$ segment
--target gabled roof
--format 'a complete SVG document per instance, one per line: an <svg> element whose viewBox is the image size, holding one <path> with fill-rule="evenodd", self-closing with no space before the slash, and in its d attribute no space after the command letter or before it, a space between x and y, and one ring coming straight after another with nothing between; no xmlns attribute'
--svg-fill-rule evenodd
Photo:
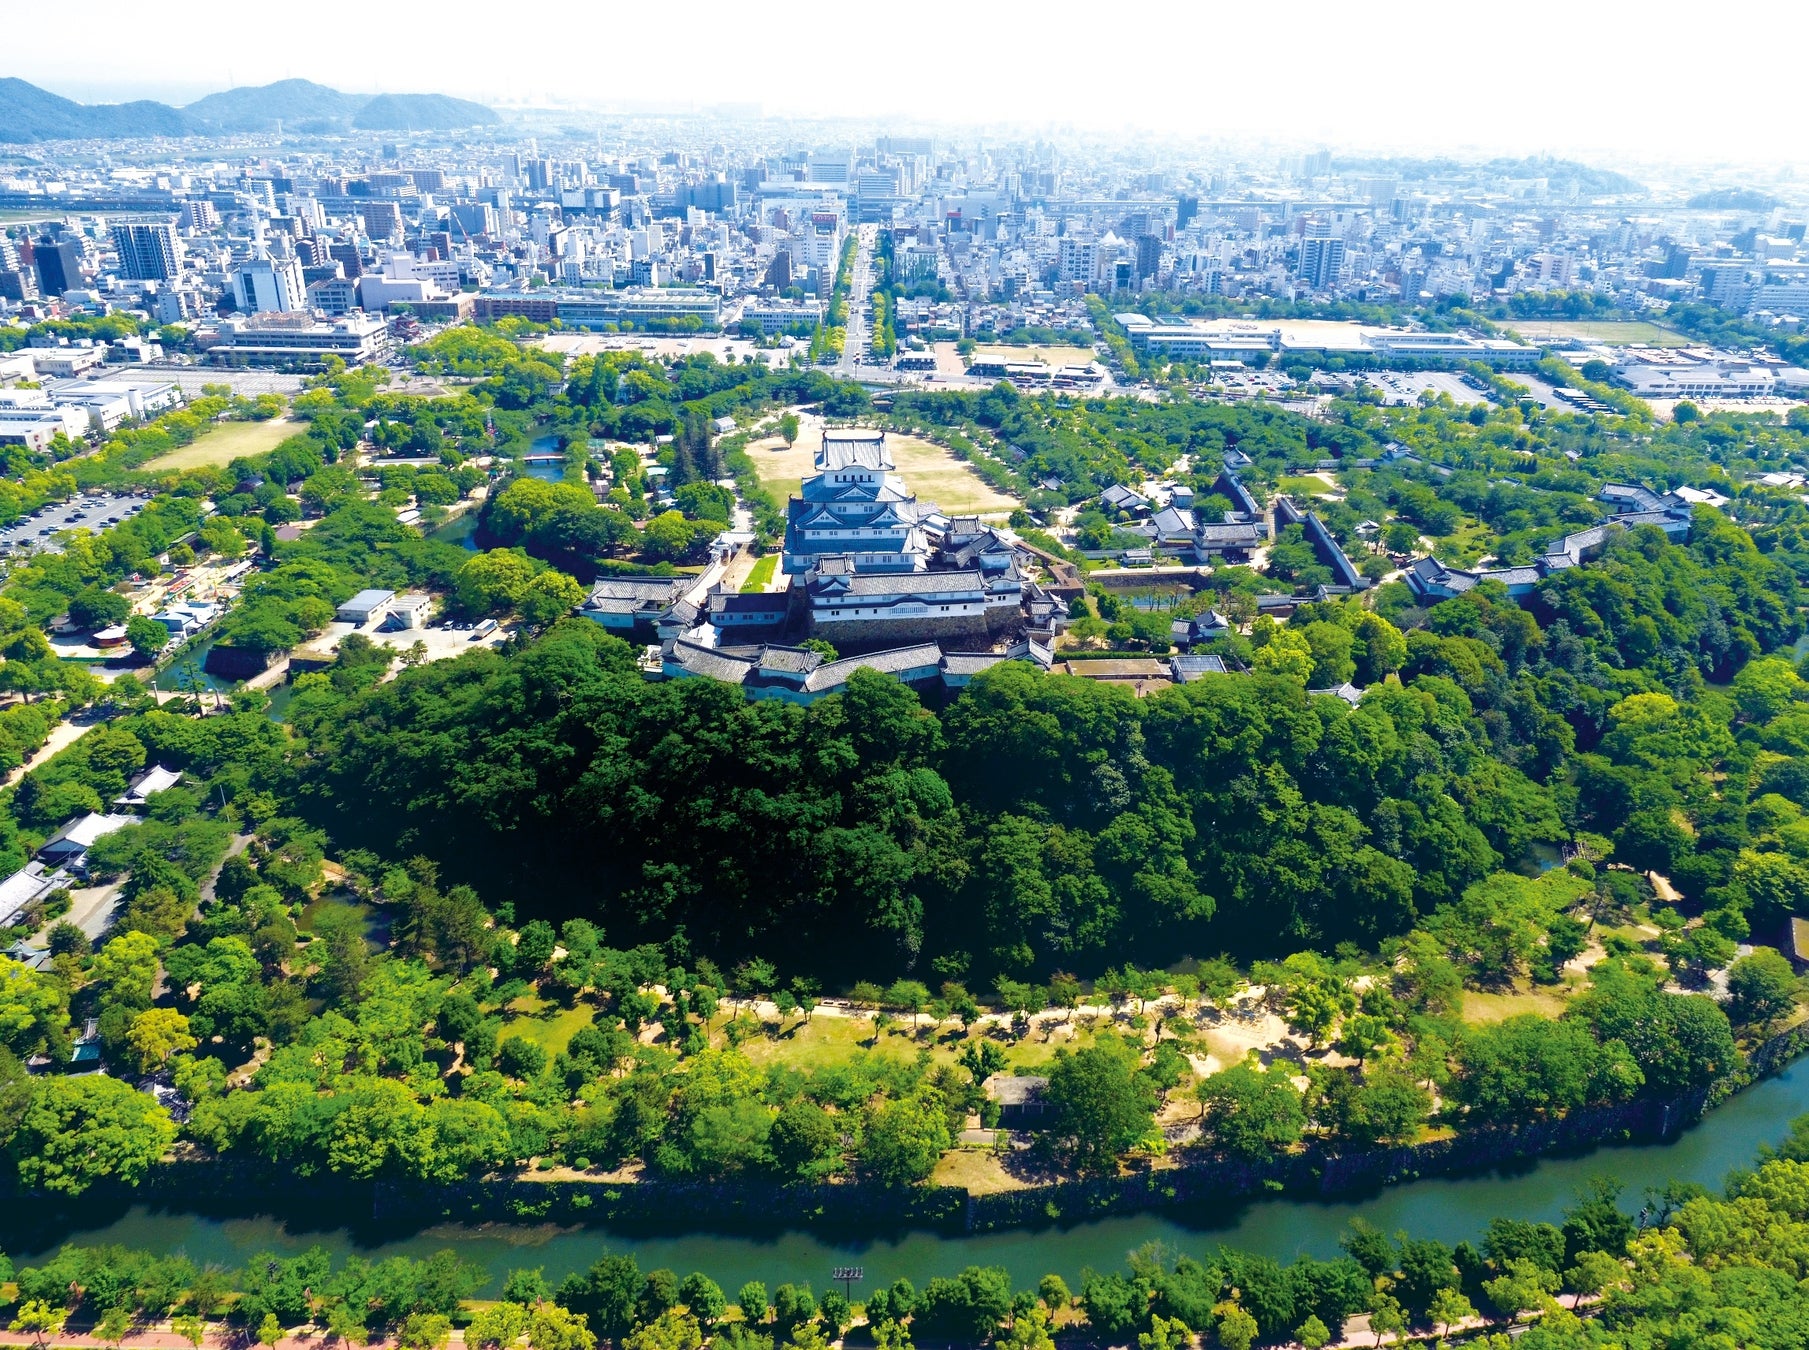
<svg viewBox="0 0 1809 1350"><path fill-rule="evenodd" d="M897 675L927 668L938 669L942 660L942 651L936 643L928 643L838 660L821 665L806 678L805 689L809 692L828 692L845 684L856 670L864 668Z"/></svg>
<svg viewBox="0 0 1809 1350"><path fill-rule="evenodd" d="M68 852L71 848L87 849L101 837L138 822L135 816L120 814L100 814L91 812L66 824L46 842L40 851Z"/></svg>
<svg viewBox="0 0 1809 1350"><path fill-rule="evenodd" d="M850 467L890 470L894 467L884 431L861 428L825 428L822 444L816 456L815 465L819 472L829 472Z"/></svg>
<svg viewBox="0 0 1809 1350"><path fill-rule="evenodd" d="M147 768L130 782L127 792L114 799L114 804L123 806L142 805L149 796L174 786L182 776L180 771L168 769L154 765Z"/></svg>
<svg viewBox="0 0 1809 1350"><path fill-rule="evenodd" d="M599 579L594 585L586 603L587 608L600 608L603 601L629 601L645 604L665 605L673 602L695 581L693 577L681 576L608 575Z"/></svg>

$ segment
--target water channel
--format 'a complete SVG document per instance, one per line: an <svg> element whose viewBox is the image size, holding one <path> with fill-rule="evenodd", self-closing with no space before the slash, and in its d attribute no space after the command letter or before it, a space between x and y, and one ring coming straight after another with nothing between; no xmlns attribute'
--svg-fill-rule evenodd
<svg viewBox="0 0 1809 1350"><path fill-rule="evenodd" d="M1120 1269L1127 1252L1153 1240L1195 1254L1223 1243L1288 1261L1298 1254L1336 1256L1338 1235L1359 1215L1389 1232L1401 1228L1449 1242L1475 1237L1494 1215L1555 1221L1586 1179L1605 1174L1622 1182L1630 1208L1637 1209L1646 1188L1677 1179L1717 1188L1731 1169L1750 1163L1759 1144L1780 1140L1793 1116L1809 1111L1809 1060L1748 1090L1669 1143L1609 1147L1487 1174L1409 1182L1366 1197L1323 1202L1294 1198L1261 1199L1208 1212L1144 1214L1061 1227L951 1237L929 1232L889 1233L866 1239L829 1239L802 1229L769 1236L704 1232L615 1231L504 1224L431 1228L402 1237L374 1236L346 1228L293 1226L268 1217L223 1219L137 1207L104 1226L57 1235L59 1240L180 1251L197 1261L235 1267L260 1250L292 1255L318 1242L338 1254L421 1256L449 1247L490 1271L492 1291L511 1268L540 1265L554 1282L608 1250L633 1252L643 1269L703 1270L731 1291L750 1278L769 1284L806 1280L823 1289L832 1266L860 1264L869 1290L904 1275L918 1284L970 1264L1003 1265L1020 1285L1053 1271L1073 1282L1083 1268ZM0 1246L18 1261L44 1254L9 1238L0 1219Z"/></svg>

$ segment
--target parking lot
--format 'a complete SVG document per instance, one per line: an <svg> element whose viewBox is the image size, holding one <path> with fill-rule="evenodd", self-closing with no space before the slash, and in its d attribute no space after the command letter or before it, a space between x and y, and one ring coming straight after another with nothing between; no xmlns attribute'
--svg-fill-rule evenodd
<svg viewBox="0 0 1809 1350"><path fill-rule="evenodd" d="M61 552L61 547L55 538L59 532L76 530L98 533L130 518L147 505L147 499L109 494L83 494L63 503L50 504L0 530L0 552L22 549Z"/></svg>
<svg viewBox="0 0 1809 1350"><path fill-rule="evenodd" d="M1411 405L1417 403L1423 392L1429 391L1436 395L1447 395L1460 407L1488 402L1487 395L1459 374L1448 372L1375 372L1358 375L1359 380L1378 390L1386 405Z"/></svg>
<svg viewBox="0 0 1809 1350"><path fill-rule="evenodd" d="M274 371L237 369L228 367L178 365L174 363L156 363L140 368L155 378L178 384L189 399L199 396L204 385L219 384L229 386L235 396L252 397L265 392L291 396L300 391L303 384L303 376Z"/></svg>
<svg viewBox="0 0 1809 1350"><path fill-rule="evenodd" d="M375 643L400 652L409 650L418 640L426 647L425 660L434 661L452 658L482 647L499 645L510 636L510 630L500 625L482 637L477 636L470 625L456 629L448 628L437 619L432 626L394 631L382 631L378 622L359 628L342 620L331 623L314 645L335 646L343 636L357 631Z"/></svg>

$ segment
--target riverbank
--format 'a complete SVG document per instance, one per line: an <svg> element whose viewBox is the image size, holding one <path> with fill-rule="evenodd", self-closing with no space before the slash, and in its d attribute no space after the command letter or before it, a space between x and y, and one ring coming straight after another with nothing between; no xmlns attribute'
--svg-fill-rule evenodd
<svg viewBox="0 0 1809 1350"><path fill-rule="evenodd" d="M315 1245L376 1260L452 1249L489 1272L491 1297L510 1268L543 1266L552 1282L586 1268L605 1250L633 1250L646 1268L703 1269L731 1289L744 1280L821 1280L834 1265L862 1264L870 1281L925 1280L975 1264L1001 1266L1026 1285L1053 1271L1076 1281L1083 1269L1116 1267L1127 1252L1153 1242L1196 1253L1220 1242L1286 1262L1301 1254L1333 1258L1346 1225L1359 1218L1387 1232L1402 1228L1449 1243L1476 1239L1492 1216L1556 1221L1581 1187L1598 1176L1619 1181L1635 1207L1644 1189L1673 1180L1717 1187L1731 1169L1749 1165L1759 1145L1780 1141L1792 1117L1809 1111L1809 1064L1784 1059L1769 1063L1776 1072L1718 1105L1704 1118L1676 1116L1662 1141L1614 1135L1594 1146L1572 1140L1546 1155L1473 1159L1466 1171L1397 1173L1393 1183L1358 1187L1355 1168L1338 1174L1350 1189L1258 1189L1231 1195L1192 1170L1171 1193L1148 1182L1174 1180L1182 1168L1142 1177L1141 1207L1093 1205L1084 1193L1052 1194L1055 1212L1024 1205L1009 1224L970 1227L966 1193L941 1213L903 1210L827 1211L800 1188L692 1188L684 1205L675 1186L529 1181L468 1185L459 1195L322 1178L282 1177L229 1164L202 1164L137 1191L121 1188L71 1201L48 1195L0 1200L0 1247L21 1263L41 1258L65 1242L183 1252L199 1264L239 1265L251 1251L293 1256ZM1806 1027L1772 1040L1781 1053L1802 1044Z"/></svg>
<svg viewBox="0 0 1809 1350"><path fill-rule="evenodd" d="M1093 1219L1079 1217L969 1235L910 1226L834 1232L803 1212L772 1215L759 1230L714 1221L534 1222L499 1212L480 1222L377 1223L316 1179L291 1179L286 1194L207 1197L119 1195L109 1204L0 1204L0 1245L20 1266L39 1263L65 1242L183 1254L198 1264L238 1269L252 1252L294 1257L318 1245L336 1257L423 1259L448 1249L488 1273L479 1297L498 1297L508 1270L541 1266L551 1284L589 1268L605 1251L633 1252L643 1269L703 1270L729 1290L748 1280L814 1282L819 1289L833 1267L862 1265L868 1290L905 1277L918 1286L971 1265L999 1266L1023 1287L1054 1271L1076 1286L1084 1269L1117 1269L1128 1253L1151 1243L1204 1258L1220 1243L1287 1263L1301 1254L1327 1260L1339 1255L1339 1238L1357 1218L1387 1233L1403 1229L1450 1244L1479 1239L1487 1222L1498 1215L1557 1223L1580 1189L1600 1177L1622 1185L1630 1211L1638 1210L1644 1189L1674 1181L1718 1187L1733 1168L1749 1166L1759 1145L1779 1143L1793 1117L1809 1111L1809 1061L1801 1061L1756 1084L1665 1142L1614 1144L1451 1176L1431 1176L1336 1199L1265 1194Z"/></svg>
<svg viewBox="0 0 1809 1350"><path fill-rule="evenodd" d="M0 1329L0 1350L140 1350L244 1350L250 1340L245 1328L218 1321L205 1326L198 1344L175 1332L171 1321L165 1319L133 1331L115 1341L92 1333L58 1333L42 1348L34 1338ZM1480 1315L1447 1324L1442 1335L1427 1331L1395 1334L1393 1346L1441 1344L1488 1330L1493 1325ZM318 1325L306 1324L266 1344L268 1350L323 1350L326 1345L351 1350L347 1342L333 1337ZM1324 1350L1375 1350L1383 1339L1372 1329L1368 1313L1350 1317ZM871 1344L864 1316L829 1345ZM362 1342L362 1350L400 1350L402 1339L374 1336ZM1594 1315L1599 1299L1573 1299L1568 1311L1586 1317ZM469 1345L464 1327L450 1330L445 1349ZM1521 1328L1539 1321L1544 1314L1530 1313L1520 1319ZM721 1326L738 1319L738 1315L727 1318ZM1064 1310L1063 1316L1074 1316L1072 1310Z"/></svg>

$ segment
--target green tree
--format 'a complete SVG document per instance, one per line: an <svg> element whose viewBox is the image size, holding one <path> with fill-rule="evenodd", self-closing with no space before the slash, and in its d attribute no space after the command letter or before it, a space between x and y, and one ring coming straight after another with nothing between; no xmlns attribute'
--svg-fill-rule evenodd
<svg viewBox="0 0 1809 1350"><path fill-rule="evenodd" d="M53 1306L43 1299L24 1300L9 1325L9 1330L33 1336L40 1350L44 1350L49 1337L61 1334L68 1315L65 1309Z"/></svg>
<svg viewBox="0 0 1809 1350"><path fill-rule="evenodd" d="M177 1135L167 1110L153 1098L116 1079L98 1075L42 1078L36 1085L14 1140L20 1178L28 1185L71 1195L79 1194L104 1178L115 1178L135 1186L162 1157Z"/></svg>
<svg viewBox="0 0 1809 1350"><path fill-rule="evenodd" d="M1047 1137L1078 1169L1103 1172L1116 1166L1117 1159L1147 1136L1153 1127L1157 1093L1141 1072L1138 1052L1119 1037L1105 1036L1092 1046L1059 1056L1051 1066L1046 1095L1051 1111Z"/></svg>
<svg viewBox="0 0 1809 1350"><path fill-rule="evenodd" d="M643 547L648 555L658 561L684 562L692 553L700 540L711 532L688 520L678 510L668 510L655 517L647 523L642 534Z"/></svg>
<svg viewBox="0 0 1809 1350"><path fill-rule="evenodd" d="M595 1350L597 1337L584 1318L555 1303L540 1303L530 1310L527 1327L528 1344L534 1350Z"/></svg>
<svg viewBox="0 0 1809 1350"><path fill-rule="evenodd" d="M1300 1139L1305 1123L1302 1095L1290 1080L1287 1062L1279 1060L1266 1069L1248 1058L1206 1078L1195 1090L1202 1109L1202 1135L1216 1147L1236 1157L1256 1162L1285 1151Z"/></svg>
<svg viewBox="0 0 1809 1350"><path fill-rule="evenodd" d="M1484 1293L1512 1327L1523 1311L1544 1307L1561 1283L1556 1272L1544 1269L1525 1259L1509 1261L1503 1274L1482 1284Z"/></svg>
<svg viewBox="0 0 1809 1350"><path fill-rule="evenodd" d="M1768 1026L1791 1010L1801 984L1789 962L1780 954L1771 948L1758 948L1735 961L1727 970L1728 1013L1737 1024Z"/></svg>
<svg viewBox="0 0 1809 1350"><path fill-rule="evenodd" d="M192 1050L199 1044L190 1032L188 1019L172 1009L154 1008L140 1013L133 1021L127 1037L129 1044L138 1055L140 1072L148 1074L162 1067L172 1055Z"/></svg>
<svg viewBox="0 0 1809 1350"><path fill-rule="evenodd" d="M127 620L127 639L136 654L146 660L153 658L169 644L171 637L169 629L163 624L147 616L135 615Z"/></svg>
<svg viewBox="0 0 1809 1350"><path fill-rule="evenodd" d="M544 1268L536 1267L511 1270L505 1279L502 1295L504 1301L525 1306L546 1301L553 1296L544 1275ZM444 1016L444 1007L442 1003L442 1016Z"/></svg>
<svg viewBox="0 0 1809 1350"><path fill-rule="evenodd" d="M894 1100L883 1105L872 1115L859 1152L861 1168L876 1180L888 1185L911 1185L927 1178L952 1142L945 1115L939 1103L918 1097Z"/></svg>
<svg viewBox="0 0 1809 1350"><path fill-rule="evenodd" d="M763 1283L756 1281L749 1281L741 1286L737 1295L737 1304L746 1322L756 1325L764 1323L768 1314L769 1302L767 1289Z"/></svg>
<svg viewBox="0 0 1809 1350"><path fill-rule="evenodd" d="M95 1332L104 1344L117 1348L129 1332L132 1324L131 1314L127 1307L117 1304L104 1310L95 1328Z"/></svg>
<svg viewBox="0 0 1809 1350"><path fill-rule="evenodd" d="M593 1332L612 1341L619 1341L632 1328L643 1279L633 1255L606 1254L584 1273L568 1276L555 1295L558 1305L585 1318Z"/></svg>
<svg viewBox="0 0 1809 1350"><path fill-rule="evenodd" d="M1457 1287L1440 1288L1430 1303L1427 1315L1430 1321L1439 1327L1441 1336L1448 1336L1452 1326L1464 1323L1476 1316L1476 1309Z"/></svg>
<svg viewBox="0 0 1809 1350"><path fill-rule="evenodd" d="M517 606L524 620L533 625L546 625L572 612L585 601L586 591L574 578L561 571L549 569L533 577L527 584Z"/></svg>
<svg viewBox="0 0 1809 1350"><path fill-rule="evenodd" d="M492 1304L478 1313L465 1330L464 1340L467 1346L495 1350L511 1346L525 1333L528 1317L527 1308L516 1302L503 1301Z"/></svg>
<svg viewBox="0 0 1809 1350"><path fill-rule="evenodd" d="M1259 1327L1255 1317L1234 1301L1226 1301L1214 1306L1215 1331L1218 1342L1226 1350L1249 1350L1259 1332Z"/></svg>
<svg viewBox="0 0 1809 1350"><path fill-rule="evenodd" d="M1407 1324L1405 1313L1400 1303L1391 1294L1381 1293L1376 1296L1369 1313L1370 1329L1375 1333L1377 1346L1381 1345L1384 1335L1398 1336L1406 1330Z"/></svg>
<svg viewBox="0 0 1809 1350"><path fill-rule="evenodd" d="M700 1272L692 1272L680 1285L679 1298L688 1310L707 1330L720 1320L727 1306L726 1298L721 1288L707 1276Z"/></svg>

